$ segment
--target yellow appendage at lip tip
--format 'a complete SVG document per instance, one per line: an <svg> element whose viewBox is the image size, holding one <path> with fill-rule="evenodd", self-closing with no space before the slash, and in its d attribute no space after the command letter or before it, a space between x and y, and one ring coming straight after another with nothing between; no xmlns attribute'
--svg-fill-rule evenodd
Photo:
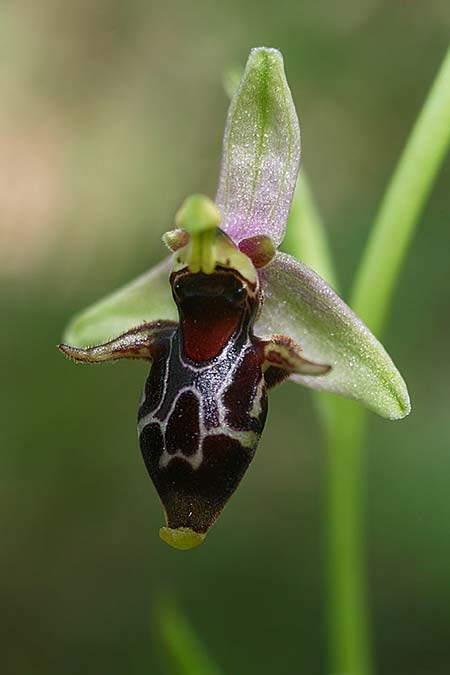
<svg viewBox="0 0 450 675"><path fill-rule="evenodd" d="M162 540L170 546L179 550L188 550L199 546L204 540L206 536L206 533L198 533L189 528L183 527L175 529L163 527L159 531L159 535Z"/></svg>

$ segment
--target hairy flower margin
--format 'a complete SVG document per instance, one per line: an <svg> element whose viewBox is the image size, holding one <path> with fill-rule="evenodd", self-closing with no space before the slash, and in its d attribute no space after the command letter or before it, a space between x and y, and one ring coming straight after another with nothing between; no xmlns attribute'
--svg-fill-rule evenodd
<svg viewBox="0 0 450 675"><path fill-rule="evenodd" d="M251 51L240 85L230 105L223 143L223 155L218 189L215 202L221 219L220 227L255 264L264 300L262 310L255 326L255 334L262 339L279 333L291 339L307 361L330 365L330 370L319 377L305 374L292 374L289 379L306 386L356 400L381 416L391 419L401 419L411 411L406 385L385 349L364 324L326 282L312 270L292 256L275 250L283 239L299 168L300 154L300 131L296 111L285 75L282 56L276 49L258 48ZM170 256L131 283L84 310L71 321L64 335L64 342L79 348L101 344L145 322L178 319L169 283L173 260ZM202 214L209 209L207 200L197 199L198 222L191 223L181 217L178 223L191 233L202 230ZM173 249L185 242L183 232L167 234L166 241ZM263 258L256 262L259 253Z"/></svg>

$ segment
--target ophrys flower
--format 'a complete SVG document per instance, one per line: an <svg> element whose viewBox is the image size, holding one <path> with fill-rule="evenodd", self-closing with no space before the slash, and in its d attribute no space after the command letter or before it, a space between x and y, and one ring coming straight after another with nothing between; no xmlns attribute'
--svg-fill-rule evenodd
<svg viewBox="0 0 450 675"><path fill-rule="evenodd" d="M161 538L177 548L191 548L201 542L236 488L253 457L265 423L268 390L288 377L309 387L356 399L383 416L397 420L410 412L407 388L386 351L354 313L316 273L294 258L276 250L283 238L300 161L300 134L297 116L284 72L282 57L276 50L263 48L252 50L240 86L231 103L224 139L222 165L215 203L198 194L188 198L176 216L176 228L163 237L173 255L129 285L84 311L69 325L61 351L78 362L95 363L127 358L152 361L138 414L139 439L144 460L166 511L167 527L161 529Z"/></svg>

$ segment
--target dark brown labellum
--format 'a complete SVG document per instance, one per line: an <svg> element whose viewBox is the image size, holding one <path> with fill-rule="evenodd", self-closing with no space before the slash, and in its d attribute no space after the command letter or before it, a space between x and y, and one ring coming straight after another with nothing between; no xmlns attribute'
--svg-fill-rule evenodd
<svg viewBox="0 0 450 675"><path fill-rule="evenodd" d="M263 352L260 341L253 336L253 325L257 308L257 295L234 270L219 270L212 274L190 274L187 270L172 275L171 282L180 317L180 326L160 336L154 349L153 365L146 384L138 418L140 444L145 463L166 511L168 527L172 530L188 531L204 535L212 525L235 490L253 457L264 426L267 410L266 386L262 370Z"/></svg>

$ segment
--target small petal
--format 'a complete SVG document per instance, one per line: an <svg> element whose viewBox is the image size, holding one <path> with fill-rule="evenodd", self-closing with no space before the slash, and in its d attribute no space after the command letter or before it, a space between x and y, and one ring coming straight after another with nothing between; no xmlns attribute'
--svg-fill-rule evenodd
<svg viewBox="0 0 450 675"><path fill-rule="evenodd" d="M286 78L281 53L274 49L259 48L251 51L241 83L230 105L224 138L221 170L216 203L222 214L221 228L237 243L244 239L258 235L268 235L277 247L283 238L297 176L300 157L300 133L297 115Z"/></svg>
<svg viewBox="0 0 450 675"><path fill-rule="evenodd" d="M333 393L359 401L378 414L391 419L404 418L410 411L409 397L405 383L386 351L365 325L326 283L323 279L308 267L287 254L279 253L271 263L259 272L264 294L264 306L255 331L260 336L265 338L273 334L283 334L294 341L301 348L303 357L313 362L329 364L332 370L319 377L304 375L292 375L291 379L312 388Z"/></svg>
<svg viewBox="0 0 450 675"><path fill-rule="evenodd" d="M268 368L275 368L280 369L289 374L311 375L318 376L323 375L330 371L331 367L325 364L314 363L303 358L297 345L285 336L275 336L264 344L264 366Z"/></svg>
<svg viewBox="0 0 450 675"><path fill-rule="evenodd" d="M66 344L61 344L57 347L69 358L79 363L94 364L116 361L120 359L139 359L150 361L154 358L154 348L158 340L168 335L172 335L178 326L178 322L168 321L155 321L145 323L131 329L108 342L90 347L81 348Z"/></svg>
<svg viewBox="0 0 450 675"><path fill-rule="evenodd" d="M242 240L239 244L239 250L251 259L254 266L258 269L267 265L274 257L276 253L276 250L271 239L264 235L255 235L257 236Z"/></svg>
<svg viewBox="0 0 450 675"><path fill-rule="evenodd" d="M175 228L175 229L165 232L162 237L162 240L169 250L174 252L183 247L187 245L189 241L189 233L181 228Z"/></svg>
<svg viewBox="0 0 450 675"><path fill-rule="evenodd" d="M169 282L169 278L172 262L172 257L168 257L156 266L130 283L92 305L74 317L67 328L64 335L64 341L74 347L84 347L101 344L145 322L168 320L178 320L176 306L173 300Z"/></svg>

